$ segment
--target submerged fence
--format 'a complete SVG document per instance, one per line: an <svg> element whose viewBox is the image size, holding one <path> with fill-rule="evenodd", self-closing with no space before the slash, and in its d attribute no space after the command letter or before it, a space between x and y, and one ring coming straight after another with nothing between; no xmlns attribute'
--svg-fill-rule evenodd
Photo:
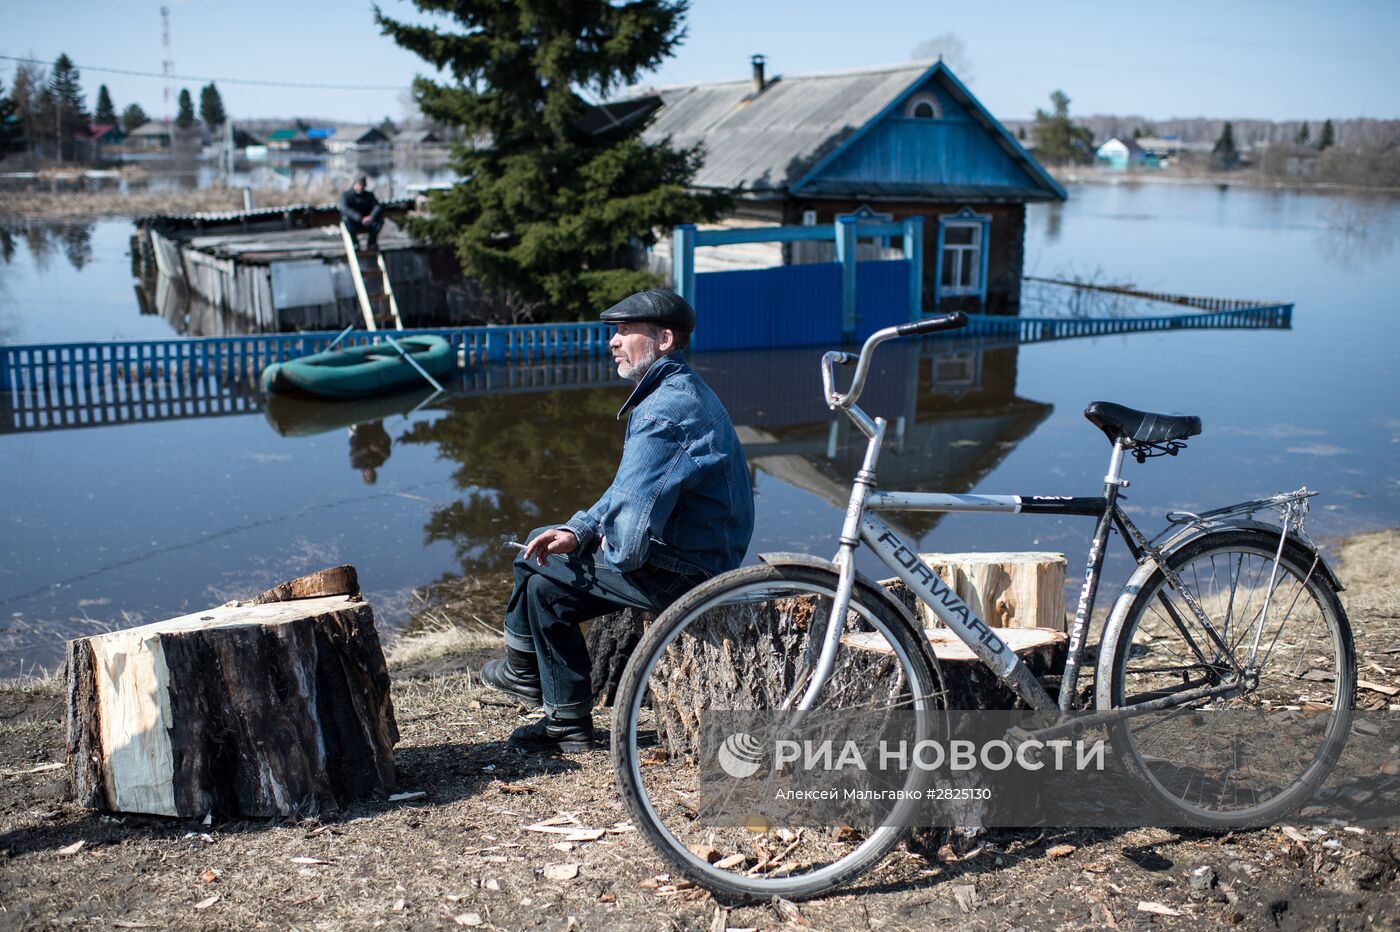
<svg viewBox="0 0 1400 932"><path fill-rule="evenodd" d="M266 365L326 349L338 334L323 332L117 342L0 346L0 433L242 414L263 409L257 382ZM431 333L450 340L461 368L448 384L453 392L467 395L540 390L612 382L613 374L606 347L612 328L600 322L394 331L394 338ZM969 327L932 338L976 345L1014 345L1115 334L1192 329L1288 329L1293 305L1280 304L1206 313L1130 319L1029 318L969 314ZM377 335L359 331L344 339L350 346L372 342ZM590 363L565 369L537 364L568 361Z"/></svg>

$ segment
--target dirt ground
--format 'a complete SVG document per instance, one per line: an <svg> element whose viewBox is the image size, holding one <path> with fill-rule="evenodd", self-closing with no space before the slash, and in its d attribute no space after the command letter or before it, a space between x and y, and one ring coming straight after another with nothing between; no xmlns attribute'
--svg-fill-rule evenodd
<svg viewBox="0 0 1400 932"><path fill-rule="evenodd" d="M427 794L408 801L375 800L320 820L204 822L87 813L66 800L62 687L55 679L0 686L0 928L414 929L445 928L666 928L706 930L779 927L925 929L939 922L962 928L1363 928L1400 925L1400 830L1337 826L1325 832L1280 827L1221 836L1165 829L995 832L960 857L907 843L855 884L821 900L726 909L703 891L675 881L627 822L605 751L567 756L519 755L503 745L520 714L479 687L474 672L500 645L470 597L444 603L418 632L391 645L393 695L402 736L396 756L402 790ZM1395 711L1387 691L1400 683L1400 530L1354 537L1339 546L1345 601L1357 635L1362 708ZM562 814L605 834L594 842L568 842L524 827Z"/></svg>

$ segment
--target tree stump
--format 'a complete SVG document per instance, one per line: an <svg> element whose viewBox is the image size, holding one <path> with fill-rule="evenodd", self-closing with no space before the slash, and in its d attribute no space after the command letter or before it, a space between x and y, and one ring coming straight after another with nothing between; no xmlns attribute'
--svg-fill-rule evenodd
<svg viewBox="0 0 1400 932"><path fill-rule="evenodd" d="M956 592L958 596L990 626L1002 628L1047 628L1067 632L1064 595L1066 562L1063 554L1046 552L1002 552L998 553L924 553L919 557ZM940 627L941 623L927 606L919 606L925 627Z"/></svg>
<svg viewBox="0 0 1400 932"><path fill-rule="evenodd" d="M630 608L599 617L586 624L585 639L591 662L591 684L593 700L596 706L613 705L622 673L644 630L656 617L655 613Z"/></svg>
<svg viewBox="0 0 1400 932"><path fill-rule="evenodd" d="M395 788L392 747L398 739L388 676L370 605L361 599L353 567L339 567L283 584L257 597L158 623L67 642L69 776L76 801L87 808L176 816L264 817L314 814L337 810L353 799Z"/></svg>

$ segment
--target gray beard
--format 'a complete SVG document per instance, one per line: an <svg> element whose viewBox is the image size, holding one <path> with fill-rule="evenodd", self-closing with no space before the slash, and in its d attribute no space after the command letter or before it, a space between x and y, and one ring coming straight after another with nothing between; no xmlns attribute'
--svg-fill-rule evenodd
<svg viewBox="0 0 1400 932"><path fill-rule="evenodd" d="M628 366L619 366L619 375L623 378L635 382L640 382L645 376L649 370L660 358L654 349L649 349L645 355Z"/></svg>

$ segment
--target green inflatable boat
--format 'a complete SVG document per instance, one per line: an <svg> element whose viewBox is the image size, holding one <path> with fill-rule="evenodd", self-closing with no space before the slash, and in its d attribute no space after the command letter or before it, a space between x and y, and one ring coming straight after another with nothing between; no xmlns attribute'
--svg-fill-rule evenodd
<svg viewBox="0 0 1400 932"><path fill-rule="evenodd" d="M271 393L299 390L330 398L359 398L390 393L407 387L425 384L423 377L394 347L386 342L336 349L269 365L262 373L260 383L263 391ZM450 344L445 338L431 335L402 337L395 341L417 364L436 379L452 371L455 362Z"/></svg>

